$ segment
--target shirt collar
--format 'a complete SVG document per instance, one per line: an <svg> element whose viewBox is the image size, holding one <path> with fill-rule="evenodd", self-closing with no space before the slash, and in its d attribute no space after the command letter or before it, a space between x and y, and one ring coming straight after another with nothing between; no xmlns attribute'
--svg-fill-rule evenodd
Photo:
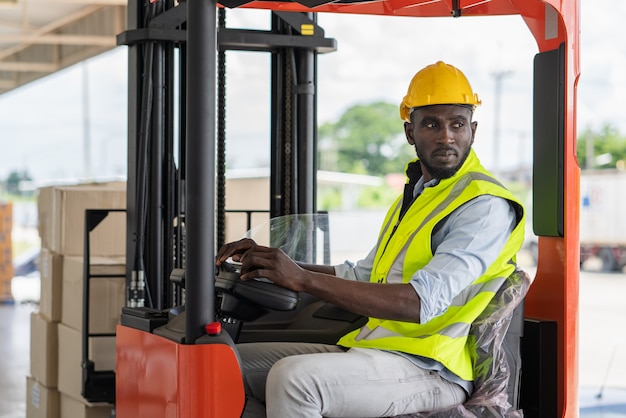
<svg viewBox="0 0 626 418"><path fill-rule="evenodd" d="M422 175L417 182L414 188L413 192L413 196L414 198L421 194L426 187L432 187L436 186L439 182L441 180L437 179L431 179L430 181L426 182L425 183L424 178Z"/></svg>

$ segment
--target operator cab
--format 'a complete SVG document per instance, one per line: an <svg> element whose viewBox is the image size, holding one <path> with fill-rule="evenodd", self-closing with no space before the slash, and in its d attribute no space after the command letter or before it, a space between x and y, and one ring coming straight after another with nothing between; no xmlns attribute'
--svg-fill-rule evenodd
<svg viewBox="0 0 626 418"><path fill-rule="evenodd" d="M306 294L294 292L276 285L266 279L261 278L243 282L239 277L239 264L231 261L223 264L215 270L216 308L215 316L220 321L210 329L226 331L219 340L228 343L236 352L236 343L267 341L304 342L334 344L345 334L365 324L367 318L350 312ZM473 396L465 405L446 412L444 416L463 416L464 407L477 414L488 404L503 415L519 408L521 380L521 339L523 335L523 300L530 285L530 277L520 270L508 278L485 311L475 322L470 333L476 360L476 386ZM254 232L263 231L263 235L271 236L270 241L299 261L315 260L318 247L322 253L329 253L331 242L323 236L329 233L327 226L323 231L316 226L329 224L328 214L279 217L272 219L267 226L256 227ZM184 306L161 311L143 308L123 308L122 325L148 332L178 343L183 343L185 336L185 314ZM171 274L171 281L184 288L185 284L185 271L176 268ZM318 236L323 244L319 246L312 243ZM245 236L258 240L250 230ZM214 339L205 337L205 343L213 343Z"/></svg>

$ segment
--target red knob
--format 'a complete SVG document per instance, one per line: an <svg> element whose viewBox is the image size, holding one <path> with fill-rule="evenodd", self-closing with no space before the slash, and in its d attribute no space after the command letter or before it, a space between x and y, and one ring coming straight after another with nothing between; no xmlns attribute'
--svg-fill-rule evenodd
<svg viewBox="0 0 626 418"><path fill-rule="evenodd" d="M216 321L208 324L206 324L205 329L208 335L220 335L222 331L222 327L220 322Z"/></svg>

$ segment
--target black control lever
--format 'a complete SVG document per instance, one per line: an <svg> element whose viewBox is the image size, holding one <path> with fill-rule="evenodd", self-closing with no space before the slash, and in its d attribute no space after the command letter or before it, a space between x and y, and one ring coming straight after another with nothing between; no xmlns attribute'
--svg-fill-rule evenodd
<svg viewBox="0 0 626 418"><path fill-rule="evenodd" d="M185 269L179 268L174 268L171 273L170 276L170 281L175 284L184 289L185 287Z"/></svg>

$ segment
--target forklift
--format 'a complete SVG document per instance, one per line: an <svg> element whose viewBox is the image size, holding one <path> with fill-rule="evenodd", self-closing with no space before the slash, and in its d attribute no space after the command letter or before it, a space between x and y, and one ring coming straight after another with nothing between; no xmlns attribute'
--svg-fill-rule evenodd
<svg viewBox="0 0 626 418"><path fill-rule="evenodd" d="M316 136L317 55L336 51L336 41L325 37L324 31L317 23L317 13L336 13L463 18L473 16L520 15L537 41L538 51L534 59L533 144L533 230L539 238L539 259L532 288L519 291L515 312L507 312L512 328L518 315L521 330L511 338L514 350L506 356L519 366L506 388L509 400L528 417L577 417L578 382L577 367L579 168L576 159L576 85L579 74L579 0L376 0L222 1L204 0L180 2L161 0L146 2L128 0L128 29L118 36L118 44L129 46L129 113L127 211L127 301L117 331L117 371L104 377L84 363L83 393L87 400L114 402L117 417L240 417L246 402L236 343L256 341L308 341L332 343L345 333L361 325L365 319L307 295L295 293L266 282L242 283L234 266L215 269L214 256L225 237L225 144L226 50L263 51L271 54L271 126L270 219L312 217L311 238L301 243L303 258L314 257L328 227L325 215L316 211ZM230 29L225 24L227 10L235 7L271 10L271 30Z"/></svg>

